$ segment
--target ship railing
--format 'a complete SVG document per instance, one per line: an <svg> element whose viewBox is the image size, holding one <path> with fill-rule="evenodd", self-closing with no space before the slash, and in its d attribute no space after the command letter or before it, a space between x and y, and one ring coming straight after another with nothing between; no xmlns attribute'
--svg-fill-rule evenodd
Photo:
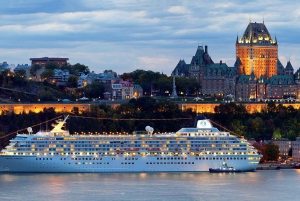
<svg viewBox="0 0 300 201"><path fill-rule="evenodd" d="M6 149L2 149L0 153L0 155L6 155L6 151L7 152L9 151Z"/></svg>

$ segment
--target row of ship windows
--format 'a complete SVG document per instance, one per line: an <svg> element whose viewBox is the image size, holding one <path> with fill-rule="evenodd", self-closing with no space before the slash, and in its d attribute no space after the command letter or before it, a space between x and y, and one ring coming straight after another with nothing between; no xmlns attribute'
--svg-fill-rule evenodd
<svg viewBox="0 0 300 201"><path fill-rule="evenodd" d="M194 164L194 162L146 162L146 164Z"/></svg>
<svg viewBox="0 0 300 201"><path fill-rule="evenodd" d="M71 160L102 160L102 158L71 158Z"/></svg>
<svg viewBox="0 0 300 201"><path fill-rule="evenodd" d="M28 141L26 142L20 141L20 143L33 144L44 144L42 143L50 144L94 144L115 144L113 143L122 144L133 144L131 143L140 144L142 143L145 144L166 143L166 141L164 141L158 140L156 141L126 141L122 142L114 141L90 141L64 141L66 142L58 141L49 141L51 142L47 141ZM220 139L216 139L206 138L208 139L194 140L175 140L171 139L167 140L167 142L171 143L188 143L186 142L195 143L228 143L230 142L235 143L239 143L241 142L234 139L226 139L226 141Z"/></svg>
<svg viewBox="0 0 300 201"><path fill-rule="evenodd" d="M168 140L166 141L191 140L220 140L221 138L227 140L236 140L236 137L228 137L228 133L217 133L195 132L192 132L188 133L182 133L186 135L191 133L194 134L198 134L198 136L213 136L211 137L184 137L186 136L178 137L170 137L166 138L164 137L158 138L160 137L155 138L158 140L154 140L152 136L152 138L130 138L132 139L124 138L104 138L106 139L100 138L71 138L73 139L65 138L58 138L60 139L52 138L32 138L31 141L50 141L54 142L59 141L59 143L67 143L66 141L73 143L86 143L99 142L99 141L104 143L106 142L119 143L125 142L123 143L128 143L132 141L143 141L148 142L159 141L163 141ZM15 138L16 142L18 140L23 141L26 139L21 139Z"/></svg>
<svg viewBox="0 0 300 201"><path fill-rule="evenodd" d="M217 158L219 157L214 158L216 157L201 157L203 158L199 157L199 158L197 157L194 159L199 160L224 160L222 159L226 160L224 159L231 160L247 160L247 158L245 157L232 157L234 158L230 157L229 159L229 157L225 158L227 157L222 158L224 157Z"/></svg>
<svg viewBox="0 0 300 201"><path fill-rule="evenodd" d="M105 145L101 145L95 144L97 145L74 145L74 147L82 148L83 147L100 147L98 148L105 147L135 147L154 146L159 147L163 144L148 144L124 145L113 145L109 144ZM51 144L47 144L43 145L38 145L35 147L58 148L67 148L71 146L59 145L54 146ZM210 146L215 143L202 142L204 143L192 144L189 146L193 147L205 147ZM216 141L216 146L220 146L224 145L229 146L244 147L248 146L246 144L242 144L236 145L228 143L217 143ZM190 144L183 143L177 144L177 143L173 145L171 144L166 144L166 147L186 146ZM32 146L28 145L23 145L17 146L17 145L13 147L26 147L30 148ZM32 148L34 148L33 146Z"/></svg>
<svg viewBox="0 0 300 201"><path fill-rule="evenodd" d="M89 162L91 163L85 162L81 163L79 162L74 164L80 165L83 164L81 165L86 165L99 164L101 165L103 163L99 162L101 163L93 163ZM109 164L109 162L103 162L104 166L105 165ZM69 164L71 164L70 162Z"/></svg>
<svg viewBox="0 0 300 201"><path fill-rule="evenodd" d="M177 160L187 160L187 157L176 157L172 158L174 157L168 158L170 157L164 158L160 157L162 158L157 158L157 160L174 160L172 159Z"/></svg>
<svg viewBox="0 0 300 201"><path fill-rule="evenodd" d="M234 154L245 154L246 156L247 152L206 152L208 154L228 154L228 155L236 153ZM82 155L79 153L70 153L66 152L64 153L60 153L56 152L58 153L52 153L54 154L49 153L47 154L56 155ZM13 153L13 155L35 155L35 153L31 153L22 152L18 153ZM165 154L165 152L155 152L153 153L147 152L145 153L150 155L161 154ZM99 152L98 154L102 155L106 154L103 152ZM256 152L248 152L250 154L256 154ZM115 153L118 155L122 155L122 153ZM142 154L139 152L137 152L137 154ZM187 152L187 154L190 154L190 152ZM196 153L196 155L199 155L199 153ZM91 152L90 154L95 154ZM174 154L174 152L169 152L172 153ZM109 149L106 150L109 151ZM39 155L39 153L36 154ZM85 151L87 151L86 149ZM105 151L104 149L103 151Z"/></svg>

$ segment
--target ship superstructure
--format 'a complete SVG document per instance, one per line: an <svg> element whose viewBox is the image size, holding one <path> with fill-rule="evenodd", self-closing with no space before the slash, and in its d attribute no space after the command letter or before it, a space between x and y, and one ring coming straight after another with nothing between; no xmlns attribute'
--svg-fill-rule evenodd
<svg viewBox="0 0 300 201"><path fill-rule="evenodd" d="M134 132L130 135L70 135L68 131L62 129L67 119L59 120L52 130L48 132L42 131L32 134L32 129L28 128L29 134L18 134L0 154L0 171L3 172L157 172L184 172L209 171L209 168L219 167L224 160L231 166L243 171L255 171L261 156L245 139L240 139L228 132L221 132L216 128L213 127L208 119L201 119L196 121L196 127L192 128L183 128L175 133L153 133L153 128L147 126L145 131L138 131Z"/></svg>

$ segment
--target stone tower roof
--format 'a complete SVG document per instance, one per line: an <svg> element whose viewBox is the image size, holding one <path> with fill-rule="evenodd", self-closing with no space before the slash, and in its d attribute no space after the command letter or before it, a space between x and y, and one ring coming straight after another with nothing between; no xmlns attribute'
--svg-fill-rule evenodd
<svg viewBox="0 0 300 201"><path fill-rule="evenodd" d="M289 62L288 60L287 65L285 69L288 70L294 70L292 66L290 60Z"/></svg>
<svg viewBox="0 0 300 201"><path fill-rule="evenodd" d="M242 43L247 44L251 43L252 44L272 45L276 45L277 44L276 40L273 40L271 36L264 23L254 23L250 22L247 27L243 35L239 41L237 42L240 44Z"/></svg>

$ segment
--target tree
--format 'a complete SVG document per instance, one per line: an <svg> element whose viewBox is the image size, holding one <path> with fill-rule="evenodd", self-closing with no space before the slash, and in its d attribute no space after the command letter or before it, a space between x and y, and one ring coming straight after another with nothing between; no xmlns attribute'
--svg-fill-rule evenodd
<svg viewBox="0 0 300 201"><path fill-rule="evenodd" d="M295 141L297 136L296 137L296 132L295 134L294 130L289 130L287 133L287 138L292 141Z"/></svg>
<svg viewBox="0 0 300 201"><path fill-rule="evenodd" d="M26 77L26 71L24 70L19 70L15 72L15 75L21 77Z"/></svg>
<svg viewBox="0 0 300 201"><path fill-rule="evenodd" d="M57 63L53 62L50 62L46 64L45 67L47 69L54 70L55 69L59 69L59 65Z"/></svg>
<svg viewBox="0 0 300 201"><path fill-rule="evenodd" d="M55 72L54 74L54 70L50 69L48 69L41 74L41 78L48 81L49 82L52 77L53 79Z"/></svg>
<svg viewBox="0 0 300 201"><path fill-rule="evenodd" d="M73 88L77 88L78 86L78 77L73 75L70 75L68 79L67 86Z"/></svg>
<svg viewBox="0 0 300 201"><path fill-rule="evenodd" d="M37 77L36 76L37 71L41 69L43 67L40 65L37 64L33 65L30 69L30 73L33 77Z"/></svg>
<svg viewBox="0 0 300 201"><path fill-rule="evenodd" d="M275 102L272 101L267 104L267 109L268 113L276 113L277 110Z"/></svg>
<svg viewBox="0 0 300 201"><path fill-rule="evenodd" d="M276 161L278 160L280 151L279 150L279 146L274 144L272 141L270 144L269 142L266 146L266 152L265 152L267 156L267 160L270 161Z"/></svg>
<svg viewBox="0 0 300 201"><path fill-rule="evenodd" d="M70 74L73 74L74 75L79 73L80 72L87 74L90 72L89 68L83 64L78 63L74 65L73 65L70 70Z"/></svg>
<svg viewBox="0 0 300 201"><path fill-rule="evenodd" d="M231 127L232 127L234 132L239 136L243 136L245 134L246 128L242 123L240 120L234 119L231 123Z"/></svg>
<svg viewBox="0 0 300 201"><path fill-rule="evenodd" d="M262 118L258 117L256 117L252 122L252 129L258 133L262 131L264 127L264 122Z"/></svg>
<svg viewBox="0 0 300 201"><path fill-rule="evenodd" d="M281 133L281 129L279 128L277 128L273 133L272 139L279 140L283 139L282 138Z"/></svg>
<svg viewBox="0 0 300 201"><path fill-rule="evenodd" d="M104 70L104 73L106 73L110 72L114 74L114 77L117 77L117 73L112 70Z"/></svg>

